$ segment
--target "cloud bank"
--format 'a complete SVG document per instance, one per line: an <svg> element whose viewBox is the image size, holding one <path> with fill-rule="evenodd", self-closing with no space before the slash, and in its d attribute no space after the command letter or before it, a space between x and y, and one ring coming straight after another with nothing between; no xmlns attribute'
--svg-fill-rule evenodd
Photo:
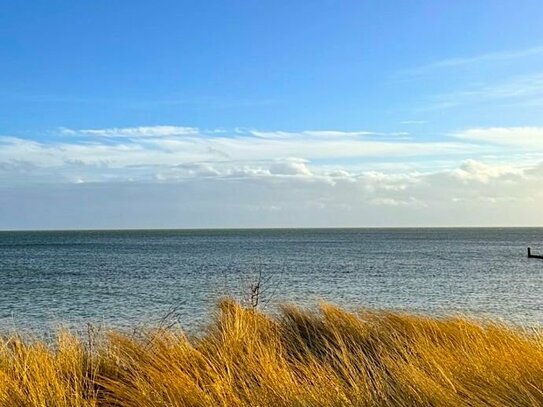
<svg viewBox="0 0 543 407"><path fill-rule="evenodd" d="M0 136L0 228L225 227L504 225L543 225L543 179L543 128L536 127L467 129L432 140L423 140L405 132L339 131L334 130L293 132L238 129L230 131L221 129L203 130L190 127L154 126L146 127L99 129L60 129L55 142Z"/></svg>

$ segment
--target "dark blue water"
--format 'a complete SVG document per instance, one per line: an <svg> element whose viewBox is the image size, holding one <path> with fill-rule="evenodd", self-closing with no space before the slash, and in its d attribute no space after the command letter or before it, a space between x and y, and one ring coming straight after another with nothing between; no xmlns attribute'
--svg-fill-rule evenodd
<svg viewBox="0 0 543 407"><path fill-rule="evenodd" d="M512 229L348 229L300 230L117 231L45 232L0 232L0 330L19 329L41 331L61 325L78 328L89 322L119 327L158 323L162 317L175 308L170 317L178 319L182 326L192 329L208 317L217 299L225 294L247 299L250 286L260 273L264 281L263 304L272 309L277 302L288 301L311 305L321 298L353 308L360 307L394 308L429 313L462 313L494 317L530 325L543 323L543 261L526 258L526 248L530 246L543 252L543 228L516 228Z"/></svg>

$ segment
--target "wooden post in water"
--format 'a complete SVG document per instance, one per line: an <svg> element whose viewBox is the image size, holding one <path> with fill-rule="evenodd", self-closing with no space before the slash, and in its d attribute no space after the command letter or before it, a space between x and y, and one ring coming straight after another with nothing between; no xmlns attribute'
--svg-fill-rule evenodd
<svg viewBox="0 0 543 407"><path fill-rule="evenodd" d="M531 252L531 248L529 246L527 250L528 258L543 259L543 255L532 254Z"/></svg>

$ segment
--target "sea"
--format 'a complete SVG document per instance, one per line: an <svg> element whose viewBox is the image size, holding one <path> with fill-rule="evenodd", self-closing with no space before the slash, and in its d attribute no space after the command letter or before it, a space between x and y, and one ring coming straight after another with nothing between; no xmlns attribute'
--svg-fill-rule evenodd
<svg viewBox="0 0 543 407"><path fill-rule="evenodd" d="M315 308L322 300L351 309L388 309L434 315L465 315L477 318L490 318L513 324L540 327L543 323L543 260L526 258L527 247L543 255L543 228L385 228L379 229L297 229L40 231L0 231L0 333L27 332L38 335L64 328L79 330L89 326L128 329L175 324L190 332L202 329L216 313L218 300L229 297L273 313L285 302Z"/></svg>

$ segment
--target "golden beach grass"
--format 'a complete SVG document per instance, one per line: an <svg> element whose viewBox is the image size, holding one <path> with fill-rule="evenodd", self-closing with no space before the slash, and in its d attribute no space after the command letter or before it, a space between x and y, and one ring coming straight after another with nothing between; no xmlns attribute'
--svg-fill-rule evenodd
<svg viewBox="0 0 543 407"><path fill-rule="evenodd" d="M55 343L23 340L17 336L5 338L0 345L0 406L25 406L391 406L543 406L543 341L540 331L527 332L492 323L478 323L460 318L432 318L401 313L362 311L354 314L324 303L317 312L286 305L276 317L245 308L232 301L221 302L216 319L198 339L189 339L176 330L159 330L136 336L113 332L91 341L79 339L67 333L61 333Z"/></svg>

